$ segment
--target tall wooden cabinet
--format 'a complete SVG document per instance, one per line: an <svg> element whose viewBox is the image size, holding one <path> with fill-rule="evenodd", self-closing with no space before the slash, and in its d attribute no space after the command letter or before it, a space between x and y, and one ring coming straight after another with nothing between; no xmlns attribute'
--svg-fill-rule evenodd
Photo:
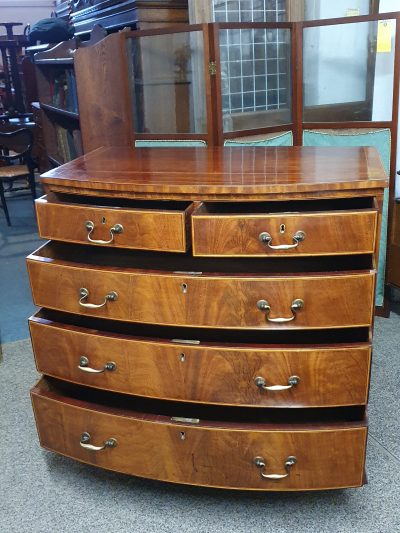
<svg viewBox="0 0 400 533"><path fill-rule="evenodd" d="M27 258L34 303L41 309L29 320L37 368L44 376L31 392L40 443L44 448L89 464L142 477L187 484L236 489L275 491L315 490L362 486L365 480L366 417L371 359L375 285L383 193L388 181L375 148L147 148L116 147L100 149L41 176L47 195L36 202L40 236L50 240Z"/></svg>
<svg viewBox="0 0 400 533"><path fill-rule="evenodd" d="M35 54L36 74L41 113L41 127L43 132L48 160L52 167L58 166L78 157L83 154L80 127L80 120L76 76L74 68L74 57L78 44L76 38L59 44L48 50Z"/></svg>

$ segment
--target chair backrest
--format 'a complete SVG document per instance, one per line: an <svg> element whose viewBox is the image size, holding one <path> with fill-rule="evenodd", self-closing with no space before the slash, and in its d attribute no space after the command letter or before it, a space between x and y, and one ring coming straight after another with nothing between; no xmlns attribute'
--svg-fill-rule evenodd
<svg viewBox="0 0 400 533"><path fill-rule="evenodd" d="M33 142L33 135L31 130L27 128L22 128L12 132L0 132L0 160L6 161L6 162L14 160L18 158L24 157L30 160Z"/></svg>

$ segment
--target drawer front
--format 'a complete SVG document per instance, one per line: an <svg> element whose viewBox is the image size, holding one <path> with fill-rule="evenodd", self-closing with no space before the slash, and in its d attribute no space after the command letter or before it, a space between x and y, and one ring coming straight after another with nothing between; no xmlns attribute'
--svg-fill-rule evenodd
<svg viewBox="0 0 400 533"><path fill-rule="evenodd" d="M39 233L42 238L58 240L68 242L110 246L123 248L166 251L173 252L185 252L188 246L187 227L191 206L186 209L170 211L166 210L113 208L68 204L47 201L46 197L36 200L36 209ZM92 225L87 226L91 221Z"/></svg>
<svg viewBox="0 0 400 533"><path fill-rule="evenodd" d="M220 424L216 427L201 425L197 427L171 422L169 418L152 415L144 415L139 418L118 415L91 408L91 404L84 402L75 403L49 398L34 390L32 396L35 415L41 445L48 449L87 463L112 470L143 477L186 484L241 489L272 490L310 490L361 486L363 482L365 447L367 431L365 427L352 427L341 429L322 428L296 431L292 430L258 430L255 424L249 429L231 428ZM99 451L84 449L80 443L84 432L90 435L90 444L100 447L110 438L115 445ZM286 475L285 463L290 456L296 457L296 463L288 469L289 475L278 480L265 479L261 474ZM264 459L265 467L258 466L253 462L256 457Z"/></svg>
<svg viewBox="0 0 400 533"><path fill-rule="evenodd" d="M268 215L214 215L194 214L192 218L192 227L193 255L200 256L281 256L286 255L305 256L374 253L377 215L375 210L359 212L336 212Z"/></svg>
<svg viewBox="0 0 400 533"><path fill-rule="evenodd" d="M66 264L58 264L56 260L48 261L28 259L28 266L34 303L38 306L67 312L133 322L218 328L250 328L279 329L348 327L353 326L369 326L372 320L374 277L373 272L319 276L254 277L208 276L192 276L173 274L158 274L142 271L117 271L104 268L71 266ZM87 289L88 296L80 301L82 288ZM97 308L82 307L81 303L102 306ZM302 309L299 300L304 303Z"/></svg>
<svg viewBox="0 0 400 533"><path fill-rule="evenodd" d="M369 346L296 349L291 348L219 347L203 345L193 346L174 343L130 338L117 335L93 333L83 328L41 323L32 318L30 327L37 368L41 373L81 384L107 390L154 398L215 404L276 407L325 407L366 404L367 400L371 353ZM103 370L94 374L90 369ZM87 358L81 366L81 357Z"/></svg>

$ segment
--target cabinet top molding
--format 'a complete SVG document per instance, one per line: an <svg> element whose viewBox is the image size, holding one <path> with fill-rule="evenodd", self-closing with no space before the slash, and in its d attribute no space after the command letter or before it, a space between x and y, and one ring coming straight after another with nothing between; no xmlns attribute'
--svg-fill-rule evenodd
<svg viewBox="0 0 400 533"><path fill-rule="evenodd" d="M108 147L96 150L42 175L42 181L50 190L100 196L112 192L118 196L152 198L228 199L233 194L244 199L268 199L271 195L312 193L323 194L336 191L341 193L363 189L381 189L388 185L388 179L376 149L371 147L273 147L148 148Z"/></svg>

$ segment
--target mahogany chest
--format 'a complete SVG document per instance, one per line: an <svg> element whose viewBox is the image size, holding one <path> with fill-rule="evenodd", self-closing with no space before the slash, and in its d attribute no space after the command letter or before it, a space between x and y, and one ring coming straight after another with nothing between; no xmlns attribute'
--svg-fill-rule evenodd
<svg viewBox="0 0 400 533"><path fill-rule="evenodd" d="M383 193L388 181L375 148L227 148L102 148L41 176L46 195L36 201L39 234L49 241L27 258L34 303L41 308L29 321L37 368L44 376L32 390L32 399L41 446L89 464L129 474L173 482L234 489L286 491L357 487L363 485L367 431L366 409L370 375L375 283Z"/></svg>

